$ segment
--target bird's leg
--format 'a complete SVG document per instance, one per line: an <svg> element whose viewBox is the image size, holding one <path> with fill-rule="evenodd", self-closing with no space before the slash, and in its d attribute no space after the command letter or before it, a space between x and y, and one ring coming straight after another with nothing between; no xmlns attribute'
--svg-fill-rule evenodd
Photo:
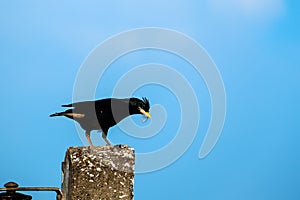
<svg viewBox="0 0 300 200"><path fill-rule="evenodd" d="M111 144L107 138L106 134L103 132L102 133L102 137L105 141L107 145L107 146L111 146Z"/></svg>
<svg viewBox="0 0 300 200"><path fill-rule="evenodd" d="M90 136L90 132L88 131L86 131L86 137L90 145L90 148L94 148L94 147L91 140Z"/></svg>

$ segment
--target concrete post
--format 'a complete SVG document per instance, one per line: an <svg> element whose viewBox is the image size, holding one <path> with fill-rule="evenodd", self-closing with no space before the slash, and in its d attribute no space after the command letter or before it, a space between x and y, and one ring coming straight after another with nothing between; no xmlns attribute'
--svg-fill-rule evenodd
<svg viewBox="0 0 300 200"><path fill-rule="evenodd" d="M62 167L63 173L63 179L62 188L65 200L133 200L134 168L135 160L134 149L129 147L126 145L119 145L115 146L100 146L90 150L89 147L72 147L68 148Z"/></svg>

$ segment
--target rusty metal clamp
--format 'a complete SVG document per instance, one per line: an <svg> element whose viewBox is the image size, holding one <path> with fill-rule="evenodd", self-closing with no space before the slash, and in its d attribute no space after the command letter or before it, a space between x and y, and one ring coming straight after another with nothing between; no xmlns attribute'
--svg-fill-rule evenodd
<svg viewBox="0 0 300 200"><path fill-rule="evenodd" d="M20 193L15 192L17 191L52 191L56 192L56 200L62 200L63 195L61 190L60 188L52 187L18 187L18 184L14 182L9 182L4 185L5 188L0 188L0 191L7 191L4 193L0 193L0 200L9 198L15 200L30 200L33 198L29 195L22 194Z"/></svg>

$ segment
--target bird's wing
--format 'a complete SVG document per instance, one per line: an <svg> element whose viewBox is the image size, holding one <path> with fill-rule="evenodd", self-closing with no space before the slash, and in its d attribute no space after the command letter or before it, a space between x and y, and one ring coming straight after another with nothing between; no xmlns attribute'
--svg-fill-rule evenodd
<svg viewBox="0 0 300 200"><path fill-rule="evenodd" d="M60 105L63 107L73 107L73 104L63 104L65 105Z"/></svg>
<svg viewBox="0 0 300 200"><path fill-rule="evenodd" d="M86 101L82 102L77 102L69 104L62 105L62 107L75 107L73 108L78 107L87 107L94 106L95 102L93 101Z"/></svg>

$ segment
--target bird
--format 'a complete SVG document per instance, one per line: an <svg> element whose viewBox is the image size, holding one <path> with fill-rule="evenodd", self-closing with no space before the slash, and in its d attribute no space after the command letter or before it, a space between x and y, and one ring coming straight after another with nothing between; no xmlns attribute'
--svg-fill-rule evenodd
<svg viewBox="0 0 300 200"><path fill-rule="evenodd" d="M110 142L107 138L108 132L109 129L117 124L122 120L127 117L131 115L140 114L145 116L145 121L151 118L149 111L150 109L150 105L149 101L146 97L142 97L142 99L132 97L130 98L108 98L91 101L76 102L70 104L62 105L62 107L67 107L71 108L61 112L57 112L50 115L50 117L63 116L69 118L78 122L81 128L85 130L85 135L88 141L91 148L95 148L93 144L90 137L91 131L98 130L102 132L102 137L108 146L112 146Z"/></svg>

